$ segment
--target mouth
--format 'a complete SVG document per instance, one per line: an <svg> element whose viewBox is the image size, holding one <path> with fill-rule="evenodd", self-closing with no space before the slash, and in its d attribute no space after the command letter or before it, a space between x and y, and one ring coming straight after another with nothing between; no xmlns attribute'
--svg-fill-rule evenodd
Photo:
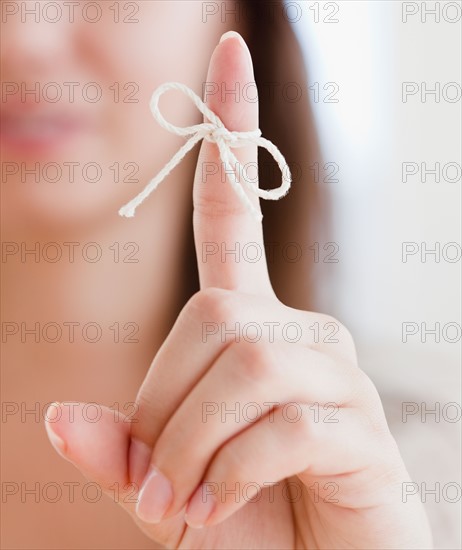
<svg viewBox="0 0 462 550"><path fill-rule="evenodd" d="M23 153L32 152L37 153L55 151L68 145L71 140L88 128L88 124L84 117L64 112L37 111L33 112L8 110L4 110L0 117L0 142L2 146Z"/></svg>

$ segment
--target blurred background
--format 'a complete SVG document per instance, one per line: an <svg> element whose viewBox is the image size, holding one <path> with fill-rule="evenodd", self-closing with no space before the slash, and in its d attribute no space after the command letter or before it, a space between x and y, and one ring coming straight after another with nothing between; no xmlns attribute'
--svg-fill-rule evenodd
<svg viewBox="0 0 462 550"><path fill-rule="evenodd" d="M402 498L419 493L428 511L438 549L461 549L461 101L462 1L422 1L286 0L286 13L302 44L310 80L286 88L291 97L299 91L310 98L323 158L313 169L330 213L329 224L312 225L309 254L317 253L312 264L314 308L337 318L351 330L358 349L360 367L374 380L382 399L391 428L415 484L403 488ZM13 185L2 188L14 199L4 211L14 230L16 220L45 232L32 238L48 240L57 226L66 228L65 240L101 240L106 254L98 266L57 264L55 276L59 284L47 287L53 263L24 263L17 282L20 293L5 293L20 321L35 312L27 309L33 300L44 322L71 314L80 321L97 318L110 327L116 319L136 319L145 332L135 360L127 347L78 345L73 348L17 343L16 364L2 356L2 400L44 404L57 399L120 403L134 398L151 358L154 317L140 315L146 299L144 288L162 287L173 272L184 278L160 232L152 232L151 217L170 235L182 235L179 219L189 220L190 192L184 187L183 216L178 213L179 199L173 185L160 186L157 200L140 213L138 225L117 225L121 243L139 243L146 263L152 249L160 248L163 265L138 263L115 266L110 253L115 236L94 221L113 214L142 182L157 172L179 147L152 122L147 106L155 83L180 79L198 91L211 52L219 35L219 24L208 34L204 32L201 9L206 4L216 12L227 3L196 0L145 0L123 3L103 0L106 11L100 26L90 24L32 25L3 27L2 52L10 62L6 79L33 79L33 69L38 67L38 80L56 72L56 79L85 81L99 80L113 92L115 83L139 83L140 106L109 101L77 106L90 121L95 116L97 131L75 148L79 162L98 158L105 168L125 163L143 168L134 182L85 182L79 186ZM109 499L79 508L68 502L37 507L31 498L24 503L14 496L4 500L3 539L10 548L41 547L39 540L53 540L53 548L153 547L122 509L115 510ZM40 418L23 423L17 414L3 424L2 470L7 479L49 483L51 471L55 480L82 480L81 474L52 451ZM125 278L139 281L139 288L132 289L129 308L113 299ZM130 17L129 7L140 8L139 25L116 25L107 15ZM168 105L181 121L191 105L173 102ZM192 157L182 169L184 178L194 169ZM39 133L22 120L22 134ZM82 56L67 62L71 45ZM0 7L19 5L25 3L0 0ZM81 280L87 277L88 293L82 293ZM15 60L21 46L22 64ZM152 142L160 144L153 155Z"/></svg>
<svg viewBox="0 0 462 550"><path fill-rule="evenodd" d="M329 230L314 240L338 244L337 263L325 263L323 255L315 266L317 309L334 315L350 328L357 344L360 365L375 382L381 394L391 428L402 451L406 463L430 515L437 548L461 548L461 452L461 215L461 2L340 1L319 3L319 8L298 21L296 7L286 4L306 55L310 78L310 97L320 137L325 165L330 163L324 189L333 210Z"/></svg>

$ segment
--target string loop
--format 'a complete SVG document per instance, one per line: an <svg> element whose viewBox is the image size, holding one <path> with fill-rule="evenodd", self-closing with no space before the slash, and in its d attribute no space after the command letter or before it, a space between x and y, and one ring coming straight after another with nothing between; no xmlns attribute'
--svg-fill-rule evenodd
<svg viewBox="0 0 462 550"><path fill-rule="evenodd" d="M133 217L136 209L157 187L180 162L189 151L199 142L203 139L216 144L219 148L220 156L226 170L226 174L230 183L240 198L259 222L263 216L254 206L239 182L243 181L251 192L267 200L278 200L288 193L291 183L291 174L283 156L277 147L267 139L263 138L259 129L243 132L231 131L227 129L221 120L190 88L183 84L175 82L167 82L157 88L153 93L150 104L151 112L158 123L165 129L174 134L185 137L190 137L187 141L164 167L148 184L138 195L119 210L119 215L127 217ZM245 176L243 167L231 150L251 144L267 149L279 166L282 176L281 186L275 189L267 190L260 189L256 183L248 180ZM162 95L169 90L177 90L182 92L190 98L199 110L209 122L183 127L174 126L164 118L159 109L159 100Z"/></svg>

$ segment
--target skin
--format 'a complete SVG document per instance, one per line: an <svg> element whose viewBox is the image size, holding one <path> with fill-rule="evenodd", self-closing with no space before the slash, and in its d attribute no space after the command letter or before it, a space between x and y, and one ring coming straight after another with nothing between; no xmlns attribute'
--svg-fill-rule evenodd
<svg viewBox="0 0 462 550"><path fill-rule="evenodd" d="M85 422L83 403L73 408L60 404L61 416L54 422L54 407L47 415L47 432L64 461L51 448L40 417L13 415L2 426L2 479L19 483L82 482L82 475L98 483L111 498L94 504L83 501L51 503L12 496L2 506L2 542L5 547L42 548L147 548L160 546L190 548L429 548L432 542L419 501L401 502L401 483L409 478L386 424L376 390L358 367L350 335L340 326L337 344L319 345L305 337L295 344L288 344L276 329L274 342L238 342L215 335L202 343L202 323L291 322L306 326L333 321L325 316L286 308L273 294L264 263L221 263L216 256L198 264L202 290L189 301L177 318L184 270L183 243L189 227L190 177L195 168L194 158L188 156L129 222L114 215L177 150L181 141L155 125L145 109L153 89L166 80L179 80L200 91L210 55L222 33L230 29L218 19L202 24L200 2L142 2L139 25L110 25L106 16L100 24L20 24L15 19L2 26L2 80L7 81L98 81L107 89L113 82L138 82L140 104L78 103L75 107L92 125L52 150L20 152L2 146L2 161L31 162L98 161L105 167L116 161L134 161L140 166L139 185L119 186L106 179L99 185L22 184L14 179L2 188L2 239L6 241L57 241L98 242L106 249L113 243L137 242L140 249L139 264L117 264L106 254L98 264L7 261L2 267L2 319L30 323L54 320L97 321L105 327L117 321L134 321L139 325L138 345L118 345L106 339L94 345L61 341L57 345L12 339L2 347L2 401L16 403L95 402L105 405L99 422ZM204 242L262 242L261 228L248 214L227 184L209 178L205 186L197 176L194 187L194 234L198 251ZM215 49L206 79L230 85L254 79L246 53L238 39L228 39ZM202 529L189 505L202 481L225 487L250 483L265 487L258 502L248 502L252 492L225 499L218 494L215 510ZM227 403L276 402L281 405L254 422L219 422L216 415L203 422L203 402ZM154 525L152 514L159 510L150 497L143 507L138 493L151 461L172 483L172 499L161 521ZM209 105L232 131L258 128L257 105L210 96ZM162 112L171 121L199 121L199 116L187 100L165 96ZM314 422L312 404L330 402L338 404L338 423ZM113 403L131 403L138 391L136 414L129 419L107 408ZM286 421L283 403L297 402L307 410L299 422ZM204 142L197 168L200 176L204 162L219 162L215 145ZM255 148L236 151L243 163L256 160ZM171 20L178 32L172 37ZM115 499L114 484L121 488Z"/></svg>
<svg viewBox="0 0 462 550"><path fill-rule="evenodd" d="M31 88L35 82L98 82L106 91L115 83L135 82L139 85L138 104L115 103L107 92L99 103L77 103L68 106L64 100L55 106L86 113L92 127L62 141L59 146L36 151L12 149L0 139L2 162L35 164L96 161L104 168L116 162L134 162L139 166L138 183L114 183L107 168L98 184L86 184L80 176L73 185L64 179L58 183L22 183L19 174L1 184L1 240L22 243L79 242L75 263L36 261L30 255L24 264L18 254L1 264L1 321L25 322L28 327L53 321L98 322L105 330L102 340L91 345L77 337L73 343L64 337L56 344L13 337L1 345L1 401L18 405L19 411L39 406L38 417L30 413L24 420L19 412L9 415L1 425L2 481L29 488L54 481L63 489L63 498L54 503L18 492L1 503L1 544L9 548L156 548L121 509L104 497L93 503L81 497L85 480L73 466L61 460L51 447L42 422L47 404L53 401L92 401L110 406L118 402L120 410L128 414L151 360L165 338L185 300L183 289L186 269L183 243L191 230L191 192L195 161L192 152L131 221L117 216L118 209L144 187L184 142L156 125L147 108L152 90L167 80L180 80L199 92L207 72L208 60L222 33L230 29L217 18L204 25L199 2L155 2L139 2L138 24L115 24L109 7L113 2L101 2L105 10L99 23L89 24L77 16L72 26L64 18L57 23L35 22L30 16L24 24L17 15L1 23L1 79L6 82L27 82ZM173 94L161 99L164 115L180 124L200 122L200 114L186 98ZM137 344L115 343L107 328L117 322L134 322L139 328ZM110 245L132 242L138 244L137 263L115 263ZM83 262L80 252L84 243L97 242L104 252L99 263ZM74 502L69 499L65 484L77 483ZM49 108L53 104L34 103L33 108ZM2 115L13 103L9 101L1 105ZM170 33L173 21L179 35Z"/></svg>
<svg viewBox="0 0 462 550"><path fill-rule="evenodd" d="M58 452L107 490L115 482L142 489L133 500L121 503L153 540L172 548L430 548L431 542L425 517L418 501L401 503L401 484L410 479L387 426L377 391L363 372L358 368L353 342L346 329L340 326L337 344L317 344L309 338L290 344L276 330L274 342L262 338L257 344L218 336L205 345L201 338L202 323L215 322L233 326L235 322L275 320L303 325L332 320L323 315L290 309L278 301L272 290L264 259L256 263L225 261L214 255L208 262L198 261L201 289L183 309L154 360L138 394L136 419L130 423L115 422L113 412L106 410L100 422L69 421L67 408L57 404L51 408L48 428ZM202 184L202 163L220 161L215 144L203 142L194 183L194 233L197 252L205 242L255 242L263 246L262 229L229 186L221 183L220 175ZM211 57L208 81L233 83L253 80L251 58L241 39L232 36L219 44ZM258 105L213 97L207 103L230 130L247 131L258 126ZM203 419L203 404L211 401L225 404L274 402L274 410L248 423L239 416L237 420ZM307 413L297 422L289 422L283 412L283 404L296 402L307 412L311 404L333 402L338 405L338 423L316 422ZM229 494L229 488L250 484L264 488L254 501ZM240 148L239 158L243 163L256 161L256 147ZM280 489L285 485L297 490L298 498L288 499ZM337 487L336 503L327 495L331 486ZM204 487L219 487L211 500ZM322 489L317 497L312 492L317 483ZM147 468L156 467L154 478ZM177 382L172 385L172 368ZM268 485L276 484L272 494Z"/></svg>

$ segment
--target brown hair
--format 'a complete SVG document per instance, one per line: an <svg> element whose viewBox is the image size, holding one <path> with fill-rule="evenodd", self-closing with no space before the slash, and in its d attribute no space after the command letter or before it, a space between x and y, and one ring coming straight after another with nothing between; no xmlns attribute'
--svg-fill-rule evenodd
<svg viewBox="0 0 462 550"><path fill-rule="evenodd" d="M292 167L296 167L297 176L288 195L279 201L262 201L263 224L268 267L274 290L281 301L289 306L309 310L311 305L310 286L310 256L306 249L310 244L310 228L319 223L321 212L321 195L310 166L320 158L312 114L307 94L308 78L301 49L291 24L283 10L283 0L237 0L242 26L242 33L250 49L254 64L255 78L259 94L260 128L264 137L272 141L280 149L293 173ZM259 149L259 163L260 185L267 189L280 186L280 172L274 161L265 150ZM193 251L192 238L188 243L191 271L192 293L198 289L197 264ZM281 93L281 88L288 83L296 83L303 92L299 99L292 101ZM303 249L303 254L297 258L296 248ZM271 89L276 90L274 94L268 93Z"/></svg>

